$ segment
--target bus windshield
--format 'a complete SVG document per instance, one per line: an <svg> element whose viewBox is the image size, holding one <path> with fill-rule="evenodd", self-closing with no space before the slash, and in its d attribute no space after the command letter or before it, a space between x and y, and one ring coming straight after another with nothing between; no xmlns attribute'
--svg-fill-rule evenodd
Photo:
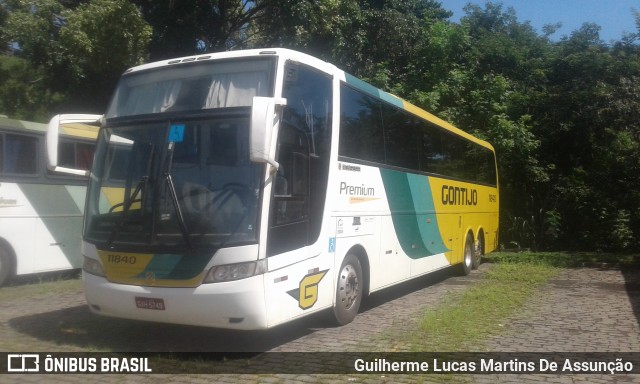
<svg viewBox="0 0 640 384"><path fill-rule="evenodd" d="M245 113L194 120L185 119L177 122L142 122L115 127L104 128L99 136L97 148L99 163L95 163L89 185L85 231L85 238L95 243L112 248L128 245L135 246L201 246L218 247L255 242L261 178L263 165L249 162L248 147L249 110Z"/></svg>
<svg viewBox="0 0 640 384"><path fill-rule="evenodd" d="M273 75L275 71L275 60L271 58L259 58L261 59L214 61L206 60L126 74L119 83L105 117L109 119L114 118L149 114L205 110L218 108L251 106L253 96L273 96Z"/></svg>

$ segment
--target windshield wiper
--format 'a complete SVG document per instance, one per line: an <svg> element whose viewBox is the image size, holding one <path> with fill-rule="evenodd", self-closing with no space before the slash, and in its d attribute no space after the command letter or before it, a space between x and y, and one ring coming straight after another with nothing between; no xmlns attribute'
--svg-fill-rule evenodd
<svg viewBox="0 0 640 384"><path fill-rule="evenodd" d="M165 176L165 180L168 187L169 191L174 207L177 216L178 222L182 235L185 242L189 248L193 248L190 240L190 236L178 199L174 184L170 173L166 171Z"/></svg>
<svg viewBox="0 0 640 384"><path fill-rule="evenodd" d="M136 200L137 195L143 190L148 181L149 177L145 175L141 179L136 186L133 193L129 199L125 202L115 205L110 208L111 213L116 207L122 206L122 214L117 226L113 230L110 235L107 241L107 245L111 246L115 238L124 227L127 221L130 209L133 204ZM141 205L142 203L142 199L140 199Z"/></svg>
<svg viewBox="0 0 640 384"><path fill-rule="evenodd" d="M132 194L128 198L125 190L124 200L125 200L121 203L115 205L110 208L109 212L113 212L115 208L122 206L122 214L117 225L110 234L106 245L111 246L117 236L124 227L127 222L131 207L136 200L136 197L144 190L145 190L150 178L148 175L150 174L152 165L155 146L151 144L146 168L146 174L141 177L136 186ZM140 201L141 206L140 211L144 212L144 200L141 196Z"/></svg>
<svg viewBox="0 0 640 384"><path fill-rule="evenodd" d="M189 248L193 248L190 239L190 234L187 228L186 224L179 202L171 174L171 169L173 161L173 155L175 146L175 142L170 142L168 150L169 150L169 157L168 162L167 169L164 174L166 184L167 184L173 205L177 216L178 222L183 238L185 242Z"/></svg>

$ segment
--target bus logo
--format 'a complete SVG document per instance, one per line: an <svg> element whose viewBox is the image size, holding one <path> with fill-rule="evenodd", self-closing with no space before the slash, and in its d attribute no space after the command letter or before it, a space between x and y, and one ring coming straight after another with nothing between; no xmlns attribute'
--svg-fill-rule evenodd
<svg viewBox="0 0 640 384"><path fill-rule="evenodd" d="M298 300L300 308L304 310L308 309L314 306L318 299L318 284L326 274L328 270L324 270L316 273L309 274L302 278L299 284L299 288L286 292L292 297Z"/></svg>
<svg viewBox="0 0 640 384"><path fill-rule="evenodd" d="M443 185L442 188L442 205L452 205L475 206L478 204L478 194L477 190L472 188L458 187Z"/></svg>

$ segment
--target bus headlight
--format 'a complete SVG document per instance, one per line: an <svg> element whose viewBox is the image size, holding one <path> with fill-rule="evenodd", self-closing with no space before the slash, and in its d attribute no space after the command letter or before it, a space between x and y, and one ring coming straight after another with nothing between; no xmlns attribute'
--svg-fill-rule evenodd
<svg viewBox="0 0 640 384"><path fill-rule="evenodd" d="M106 277L102 266L100 262L99 261L85 256L84 258L82 270L90 274L102 277Z"/></svg>
<svg viewBox="0 0 640 384"><path fill-rule="evenodd" d="M209 270L202 283L213 283L231 281L243 279L256 275L263 274L266 270L266 260L259 260L257 261L249 262L216 266L215 266Z"/></svg>

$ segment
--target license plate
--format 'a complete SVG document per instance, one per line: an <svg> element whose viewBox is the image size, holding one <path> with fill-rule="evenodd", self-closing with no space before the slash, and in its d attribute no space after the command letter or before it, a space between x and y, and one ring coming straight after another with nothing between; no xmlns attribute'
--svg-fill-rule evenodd
<svg viewBox="0 0 640 384"><path fill-rule="evenodd" d="M135 296L136 307L142 309L161 310L165 310L164 300L159 298L136 297Z"/></svg>

